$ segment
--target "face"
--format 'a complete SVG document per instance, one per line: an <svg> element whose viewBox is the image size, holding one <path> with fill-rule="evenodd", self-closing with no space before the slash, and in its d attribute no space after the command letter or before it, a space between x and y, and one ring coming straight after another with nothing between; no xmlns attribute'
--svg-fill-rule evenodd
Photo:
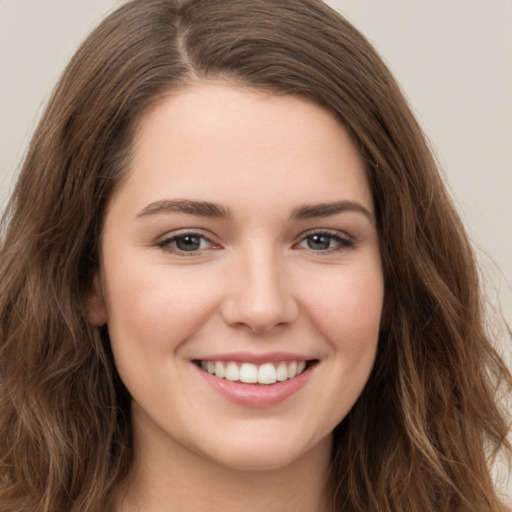
<svg viewBox="0 0 512 512"><path fill-rule="evenodd" d="M226 468L279 468L330 445L331 432L356 402L370 374L376 352L383 297L383 279L373 203L360 156L344 129L323 109L299 97L271 95L221 83L201 83L178 92L157 104L139 124L130 169L107 209L101 244L101 268L96 281L101 300L91 308L91 322L107 323L117 369L133 400L133 425L137 439L208 459Z"/></svg>

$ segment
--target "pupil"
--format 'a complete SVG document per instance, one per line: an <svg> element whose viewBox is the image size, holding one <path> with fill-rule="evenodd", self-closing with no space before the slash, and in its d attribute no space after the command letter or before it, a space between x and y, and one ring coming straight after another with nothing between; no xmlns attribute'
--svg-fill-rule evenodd
<svg viewBox="0 0 512 512"><path fill-rule="evenodd" d="M195 251L199 249L200 245L200 237L191 235L189 235L176 239L176 245L179 250L186 251Z"/></svg>
<svg viewBox="0 0 512 512"><path fill-rule="evenodd" d="M325 250L329 248L330 242L330 237L323 235L313 235L308 238L308 246L310 249L321 250Z"/></svg>

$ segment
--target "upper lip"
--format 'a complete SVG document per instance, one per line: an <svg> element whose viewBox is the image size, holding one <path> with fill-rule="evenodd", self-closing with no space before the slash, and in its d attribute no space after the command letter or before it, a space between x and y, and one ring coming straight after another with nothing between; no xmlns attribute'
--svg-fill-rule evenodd
<svg viewBox="0 0 512 512"><path fill-rule="evenodd" d="M268 362L291 361L309 361L315 358L295 353L279 351L258 354L247 352L233 352L216 354L193 359L197 361L221 361L246 362L256 364L263 364Z"/></svg>

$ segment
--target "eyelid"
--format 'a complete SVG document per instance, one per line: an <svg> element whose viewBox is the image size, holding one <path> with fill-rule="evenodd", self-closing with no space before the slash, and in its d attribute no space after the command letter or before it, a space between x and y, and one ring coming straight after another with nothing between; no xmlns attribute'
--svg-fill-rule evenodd
<svg viewBox="0 0 512 512"><path fill-rule="evenodd" d="M318 229L311 229L301 234L297 242L292 245L296 247L310 237L314 235L321 235L330 237L339 243L341 247L323 250L303 249L316 254L322 254L335 253L349 249L355 245L355 241L353 237L342 231L337 230L317 228Z"/></svg>
<svg viewBox="0 0 512 512"><path fill-rule="evenodd" d="M220 248L221 246L212 239L213 237L206 234L200 229L187 228L168 233L158 239L155 244L164 251L182 256L196 256L201 254L205 251ZM189 252L180 250L176 248L173 249L169 248L170 244L181 238L187 237L188 236L195 236L207 241L211 246L207 248Z"/></svg>
<svg viewBox="0 0 512 512"><path fill-rule="evenodd" d="M222 248L220 244L214 241L212 236L204 233L203 229L185 228L167 234L159 238L155 243L158 247L167 252L181 256L197 256L201 254L205 251ZM324 254L335 253L349 249L355 245L355 241L353 237L342 231L330 229L315 228L317 229L311 229L301 234L293 245L293 249L304 250L319 255ZM308 237L315 235L319 235L328 237L337 242L339 246L323 250L319 250L297 247L302 243L306 241ZM208 242L209 247L190 251L181 250L177 248L171 248L170 245L177 240L188 236L195 236Z"/></svg>

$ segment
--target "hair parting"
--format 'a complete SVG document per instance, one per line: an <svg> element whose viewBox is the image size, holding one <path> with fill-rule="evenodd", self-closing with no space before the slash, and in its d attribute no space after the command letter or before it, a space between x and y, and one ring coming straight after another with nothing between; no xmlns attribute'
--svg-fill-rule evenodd
<svg viewBox="0 0 512 512"><path fill-rule="evenodd" d="M328 110L346 128L364 158L376 209L385 279L385 313L376 362L370 380L357 403L335 431L329 494L333 509L345 512L441 512L504 512L508 509L496 490L490 472L493 457L501 451L510 453L508 416L497 395L512 390L512 378L486 331L476 264L464 228L448 196L424 136L392 75L363 36L338 14L318 0L136 0L124 4L97 27L76 53L60 80L33 137L14 192L1 223L0 258L0 507L3 512L92 512L113 510L116 491L129 476L133 461L129 397L115 369L106 328L91 325L87 314L94 275L98 268L102 224L110 198L129 170L131 144L139 121L160 99L197 81L220 80L277 94L300 95Z"/></svg>

